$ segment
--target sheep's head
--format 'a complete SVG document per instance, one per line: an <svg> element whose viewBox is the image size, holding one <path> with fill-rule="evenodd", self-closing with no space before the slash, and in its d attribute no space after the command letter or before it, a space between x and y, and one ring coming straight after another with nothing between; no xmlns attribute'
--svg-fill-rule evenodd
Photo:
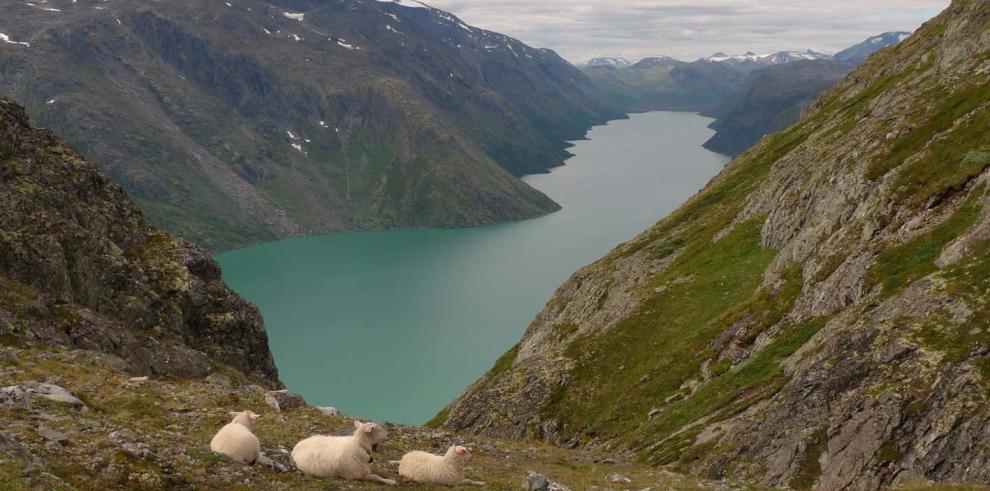
<svg viewBox="0 0 990 491"><path fill-rule="evenodd" d="M373 448L388 438L388 433L385 428L373 422L363 423L357 420L354 421L355 429L355 434L359 435L367 441Z"/></svg>
<svg viewBox="0 0 990 491"><path fill-rule="evenodd" d="M447 452L448 458L453 458L457 460L465 462L470 460L472 456L470 449L458 445L454 445L449 448Z"/></svg>
<svg viewBox="0 0 990 491"><path fill-rule="evenodd" d="M260 418L260 415L248 410L240 412L228 412L229 416L232 418L232 422L238 423L250 428L253 422Z"/></svg>

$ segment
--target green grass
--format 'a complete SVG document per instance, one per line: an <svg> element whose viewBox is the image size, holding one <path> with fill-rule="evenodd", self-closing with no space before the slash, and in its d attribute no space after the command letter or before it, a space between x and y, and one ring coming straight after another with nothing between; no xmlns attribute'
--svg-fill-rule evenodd
<svg viewBox="0 0 990 491"><path fill-rule="evenodd" d="M519 345L517 344L500 357L496 362L494 366L491 370L491 375L495 376L511 368L518 354Z"/></svg>
<svg viewBox="0 0 990 491"><path fill-rule="evenodd" d="M799 470L789 483L789 487L800 490L807 489L811 489L821 474L821 465L819 460L822 453L826 450L828 442L827 434L828 432L828 425L823 425L814 431L805 452L801 457L799 464Z"/></svg>
<svg viewBox="0 0 990 491"><path fill-rule="evenodd" d="M983 171L990 163L986 148L990 147L990 132L985 131L990 125L990 112L986 108L978 109L990 100L990 85L975 85L951 89L941 88L931 91L925 99L939 101L937 106L919 122L918 127L895 142L888 153L870 163L867 173L867 179L876 179L901 166L911 157L920 154L921 158L914 160L903 169L896 179L898 197L910 205L922 205L929 199L962 188L970 179ZM957 121L967 115L972 119L954 128Z"/></svg>
<svg viewBox="0 0 990 491"><path fill-rule="evenodd" d="M887 249L869 270L867 281L869 288L880 284L882 296L888 297L906 287L914 281L936 271L935 261L939 256L946 245L972 227L978 218L982 208L979 202L986 188L981 186L974 190L960 209L951 217L927 233L896 246Z"/></svg>
<svg viewBox="0 0 990 491"><path fill-rule="evenodd" d="M971 246L969 260L951 267L943 273L945 293L952 298L961 298L976 307L964 323L954 323L950 312L940 311L924 319L914 338L924 345L944 353L942 363L959 363L968 359L979 368L985 384L990 386L990 359L978 357L971 358L970 353L978 346L990 346L990 306L985 305L986 292L990 291L990 240L985 240Z"/></svg>
<svg viewBox="0 0 990 491"><path fill-rule="evenodd" d="M569 428L618 434L640 423L656 402L676 393L682 382L697 375L701 363L706 357L706 347L719 330L713 327L726 311L751 297L762 280L762 273L777 252L760 247L761 219L756 219L738 225L734 232L719 241L698 240L688 245L670 268L648 287L668 286L663 294L649 299L633 314L602 336L589 335L579 338L568 347L567 355L577 361L572 385L555 395L561 403L548 405ZM683 280L693 275L693 281Z"/></svg>
<svg viewBox="0 0 990 491"><path fill-rule="evenodd" d="M642 439L639 444L645 444L655 438L665 438L682 428L705 417L713 417L709 422L723 420L774 394L790 379L779 364L808 341L827 321L828 317L821 317L784 328L770 344L739 365L712 379L690 396L674 403L646 426L642 432L651 436L647 439ZM646 456L650 462L656 464L666 464L679 459L682 448L677 444L670 446L661 446Z"/></svg>
<svg viewBox="0 0 990 491"><path fill-rule="evenodd" d="M719 332L723 331L739 321L747 321L747 344L752 344L761 333L781 320L785 314L791 310L803 287L803 280L801 268L795 265L787 269L784 273L785 284L777 292L762 286L749 301L739 305L732 309L721 319L716 327Z"/></svg>

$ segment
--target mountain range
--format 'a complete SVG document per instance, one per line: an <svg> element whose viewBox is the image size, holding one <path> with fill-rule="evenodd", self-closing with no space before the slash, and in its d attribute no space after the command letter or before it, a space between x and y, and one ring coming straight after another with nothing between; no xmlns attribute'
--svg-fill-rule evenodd
<svg viewBox="0 0 990 491"><path fill-rule="evenodd" d="M749 53L733 56L720 53L688 63L668 57L651 57L627 66L585 66L584 71L597 85L599 98L627 111L633 112L664 109L699 111L716 119L712 126L718 133L704 145L711 150L736 156L764 136L783 129L797 121L801 111L839 81L853 68L875 52L898 43L910 33L892 32L875 36L834 55L812 51L781 51L764 54Z"/></svg>
<svg viewBox="0 0 990 491"><path fill-rule="evenodd" d="M590 97L591 84L585 75L549 50L536 49L503 35L469 26L451 14L413 2L381 2L373 0L175 1L108 0L100 3L50 0L40 3L4 2L0 9L0 89L24 103L35 122L65 136L70 143L98 164L138 202L153 223L216 251L294 235L333 231L416 226L447 227L469 226L537 216L556 210L556 203L516 178L522 174L543 172L564 162L568 140L581 138L589 125L619 116Z"/></svg>
<svg viewBox="0 0 990 491"><path fill-rule="evenodd" d="M448 430L511 438L535 438L571 447L605 448L637 455L640 461L704 477L740 479L779 489L868 490L990 480L990 295L990 2L958 0L902 43L876 53L810 106L798 123L765 138L733 160L706 187L670 216L574 275L560 287L523 336L487 373L433 420L432 425Z"/></svg>

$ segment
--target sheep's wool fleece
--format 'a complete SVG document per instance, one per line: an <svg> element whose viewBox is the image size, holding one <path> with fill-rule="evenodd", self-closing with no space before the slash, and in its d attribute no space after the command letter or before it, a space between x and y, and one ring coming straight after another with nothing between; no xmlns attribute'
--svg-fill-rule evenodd
<svg viewBox="0 0 990 491"><path fill-rule="evenodd" d="M256 462L260 453L260 443L258 439L249 428L239 423L231 422L221 428L211 441L210 448L214 452L226 455L235 461L248 464Z"/></svg>
<svg viewBox="0 0 990 491"><path fill-rule="evenodd" d="M404 455L400 461L399 472L401 477L418 482L447 485L458 485L463 479L463 474L459 464L453 459L420 451L413 451Z"/></svg>
<svg viewBox="0 0 990 491"><path fill-rule="evenodd" d="M353 480L362 478L371 473L370 460L370 454L360 444L357 438L353 436L340 437L316 435L300 441L293 449L291 456L297 468L305 474L321 478L336 477Z"/></svg>

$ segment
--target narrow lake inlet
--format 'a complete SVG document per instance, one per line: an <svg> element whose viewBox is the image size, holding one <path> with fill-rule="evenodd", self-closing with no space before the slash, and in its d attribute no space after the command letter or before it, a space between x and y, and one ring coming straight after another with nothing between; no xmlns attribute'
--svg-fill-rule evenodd
<svg viewBox="0 0 990 491"><path fill-rule="evenodd" d="M724 166L728 158L700 147L714 133L706 127L711 120L692 113L658 112L633 115L590 130L586 141L580 141L570 150L576 155L549 174L529 176L524 180L557 201L564 209L549 216L521 222L470 229L444 230L403 230L338 234L278 241L218 255L227 282L262 310L282 381L313 404L334 406L354 417L413 424L425 422L481 375L516 341L553 292L570 274L641 232L687 200Z"/></svg>

